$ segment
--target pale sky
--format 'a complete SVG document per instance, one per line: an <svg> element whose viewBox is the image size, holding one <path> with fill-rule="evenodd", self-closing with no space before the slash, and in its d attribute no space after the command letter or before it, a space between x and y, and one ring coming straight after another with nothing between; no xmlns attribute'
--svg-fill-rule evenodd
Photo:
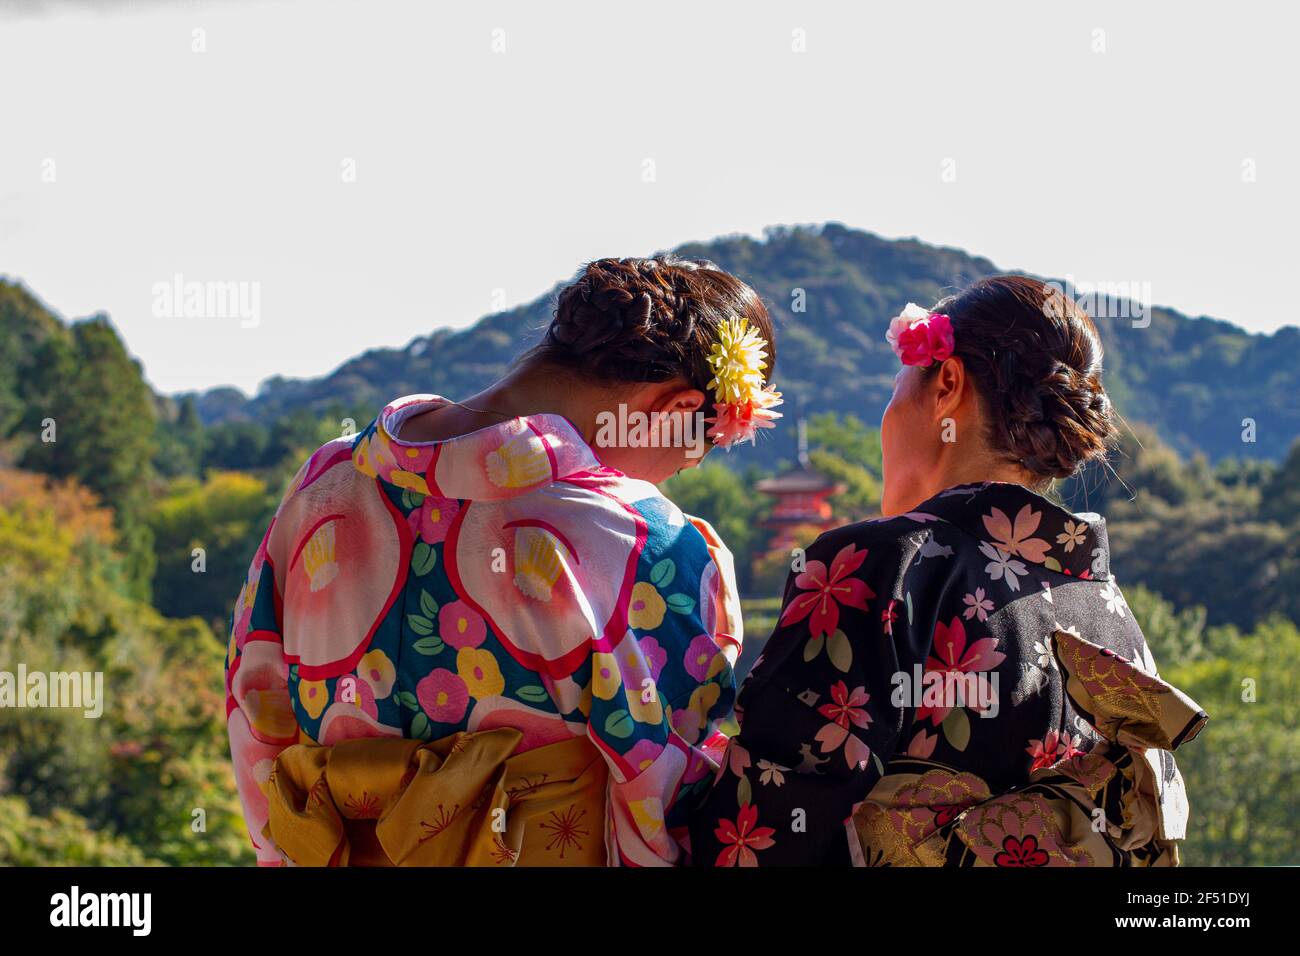
<svg viewBox="0 0 1300 956"><path fill-rule="evenodd" d="M767 224L839 221L890 237L912 236L989 257L1001 267L1095 282L1148 283L1154 302L1266 332L1298 320L1289 308L1298 215L1295 40L1300 14L1280 3L887 3L749 2L427 3L384 0L91 3L0 1L0 274L20 280L66 319L107 311L156 387L169 392L231 383L250 391L268 375L317 376L371 346L398 346L439 326L464 326L496 308L530 301L592 257L647 254L685 241L761 231ZM257 283L261 319L247 329L237 316L156 316L155 284L185 281Z"/></svg>

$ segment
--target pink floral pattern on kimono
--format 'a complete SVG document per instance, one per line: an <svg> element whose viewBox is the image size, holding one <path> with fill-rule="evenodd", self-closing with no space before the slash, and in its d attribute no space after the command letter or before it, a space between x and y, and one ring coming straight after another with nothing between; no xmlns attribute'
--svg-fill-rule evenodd
<svg viewBox="0 0 1300 956"><path fill-rule="evenodd" d="M521 751L585 735L608 764L611 779L605 824L595 830L613 864L650 865L679 863L689 851L686 811L705 789L725 745L718 725L730 716L734 699L733 665L743 636L731 557L707 523L684 515L652 486L605 467L568 421L552 414L519 418L441 442L407 442L399 437L405 419L446 403L436 396L413 396L393 402L359 435L330 442L313 454L296 475L251 565L233 617L227 668L227 713L235 770L250 835L263 864L281 861L274 843L265 835L267 775L279 750L295 742L331 743L371 735L439 740L459 731L512 727L522 732Z"/></svg>

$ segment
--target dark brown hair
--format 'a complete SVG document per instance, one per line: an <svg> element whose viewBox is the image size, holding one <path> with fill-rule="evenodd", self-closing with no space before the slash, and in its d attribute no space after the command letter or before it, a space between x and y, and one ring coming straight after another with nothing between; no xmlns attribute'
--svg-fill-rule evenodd
<svg viewBox="0 0 1300 956"><path fill-rule="evenodd" d="M691 386L708 392L707 385L713 376L706 360L722 322L733 316L746 318L766 341L767 361L766 375L770 381L776 358L772 321L754 289L707 260L690 260L667 255L657 258L608 258L591 262L559 294L554 317L541 342L522 357L527 361L542 361L605 383L667 381L680 374Z"/></svg>
<svg viewBox="0 0 1300 956"><path fill-rule="evenodd" d="M1088 460L1104 457L1115 433L1112 407L1101 381L1103 351L1095 325L1087 313L1059 289L1028 277L1004 275L987 278L937 303L932 311L949 315L954 335L955 351L974 381L990 422L986 440L992 449L1041 478L1041 484L1073 475Z"/></svg>

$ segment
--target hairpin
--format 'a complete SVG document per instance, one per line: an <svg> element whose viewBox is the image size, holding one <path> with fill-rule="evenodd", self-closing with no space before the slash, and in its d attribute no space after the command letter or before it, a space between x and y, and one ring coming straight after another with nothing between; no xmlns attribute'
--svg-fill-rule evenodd
<svg viewBox="0 0 1300 956"><path fill-rule="evenodd" d="M726 448L737 442L754 442L758 428L771 428L781 414L771 410L782 403L780 393L765 386L763 371L767 366L765 343L759 331L750 327L745 317L731 317L722 323L707 361L714 376L707 387L714 392L715 417L704 420L714 425L705 433L717 445Z"/></svg>
<svg viewBox="0 0 1300 956"><path fill-rule="evenodd" d="M924 367L943 361L952 355L955 347L954 336L949 316L942 313L933 313L913 303L908 303L899 315L892 319L886 337L893 350L903 364Z"/></svg>

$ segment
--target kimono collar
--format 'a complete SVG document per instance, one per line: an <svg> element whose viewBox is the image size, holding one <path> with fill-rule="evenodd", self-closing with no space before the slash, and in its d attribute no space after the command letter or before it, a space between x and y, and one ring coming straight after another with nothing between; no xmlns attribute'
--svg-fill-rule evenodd
<svg viewBox="0 0 1300 956"><path fill-rule="evenodd" d="M501 499L529 493L560 479L604 468L575 427L563 415L545 414L518 417L446 440L423 442L406 441L396 437L403 422L415 415L452 402L439 396L422 394L404 397L391 402L357 439L352 452L353 465L364 474L418 494L470 500Z"/></svg>
<svg viewBox="0 0 1300 956"><path fill-rule="evenodd" d="M949 522L1002 553L1056 572L1087 579L1105 580L1109 578L1109 551L1104 519L1095 514L1074 514L1017 483L987 482L954 486L923 502L909 517L922 521L938 519Z"/></svg>

